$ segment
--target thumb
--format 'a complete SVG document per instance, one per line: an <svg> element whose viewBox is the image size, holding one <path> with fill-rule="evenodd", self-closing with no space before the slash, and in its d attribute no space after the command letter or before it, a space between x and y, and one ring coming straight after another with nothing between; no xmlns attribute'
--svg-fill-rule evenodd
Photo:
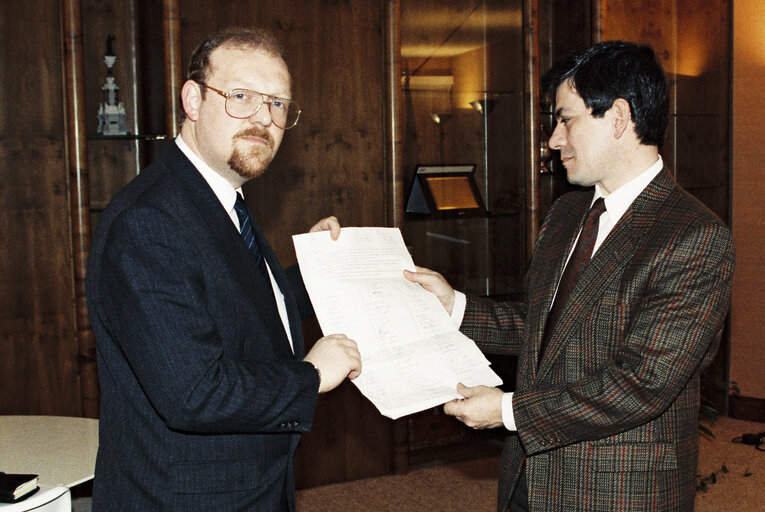
<svg viewBox="0 0 765 512"><path fill-rule="evenodd" d="M468 387L461 383L458 383L457 388L458 393L463 396L463 397L468 398L472 397L475 393L474 388Z"/></svg>

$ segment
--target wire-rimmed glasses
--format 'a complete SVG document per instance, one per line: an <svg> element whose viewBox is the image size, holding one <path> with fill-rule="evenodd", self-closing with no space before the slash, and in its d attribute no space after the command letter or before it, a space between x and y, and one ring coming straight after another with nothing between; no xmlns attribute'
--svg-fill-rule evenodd
<svg viewBox="0 0 765 512"><path fill-rule="evenodd" d="M250 117L258 111L263 103L268 104L271 120L276 126L285 130L292 128L297 124L301 111L296 102L288 99L273 96L255 91L244 89L233 89L227 93L223 91L205 84L200 83L201 86L211 90L225 98L225 111L232 117L239 119L245 119Z"/></svg>

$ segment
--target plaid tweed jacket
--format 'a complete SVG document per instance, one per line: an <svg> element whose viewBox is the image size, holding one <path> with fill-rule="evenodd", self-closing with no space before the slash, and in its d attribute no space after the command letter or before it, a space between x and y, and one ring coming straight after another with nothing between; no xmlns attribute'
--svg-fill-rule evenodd
<svg viewBox="0 0 765 512"><path fill-rule="evenodd" d="M469 296L461 329L486 352L518 354L518 376L513 405L518 432L508 435L500 466L498 510L504 512L525 463L531 511L692 511L694 502L698 443L699 375L714 356L729 303L735 251L729 229L712 213L679 187L664 170L646 187L615 226L580 277L555 327L543 359L539 351L555 288L592 198L590 190L565 194L551 208L540 231L525 282L524 303L499 303Z"/></svg>

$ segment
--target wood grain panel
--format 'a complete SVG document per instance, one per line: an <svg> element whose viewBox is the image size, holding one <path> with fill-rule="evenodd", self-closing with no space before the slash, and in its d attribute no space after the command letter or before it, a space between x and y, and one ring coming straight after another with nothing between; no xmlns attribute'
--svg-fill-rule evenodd
<svg viewBox="0 0 765 512"><path fill-rule="evenodd" d="M734 45L733 88L733 198L732 202L733 230L737 251L731 318L731 379L738 383L743 397L765 399L765 342L765 323L761 320L765 309L765 243L765 200L765 182L762 176L762 163L765 158L765 147L762 142L765 132L762 122L762 114L765 110L765 97L762 93L762 85L765 80L765 49L762 44L765 21L765 6L760 0L741 0L734 3L733 24ZM746 400L739 405L750 407Z"/></svg>
<svg viewBox="0 0 765 512"><path fill-rule="evenodd" d="M59 3L46 0L31 0L27 2L3 2L0 6L0 75L3 85L0 90L0 167L0 277L0 346L4 355L0 358L0 413L79 415L81 409L74 320L72 251L69 218L68 183L66 172L61 64L61 41Z"/></svg>

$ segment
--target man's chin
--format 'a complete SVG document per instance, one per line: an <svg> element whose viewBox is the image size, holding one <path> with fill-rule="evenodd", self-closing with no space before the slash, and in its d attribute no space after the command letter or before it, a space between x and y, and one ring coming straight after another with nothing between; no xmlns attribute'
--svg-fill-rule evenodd
<svg viewBox="0 0 765 512"><path fill-rule="evenodd" d="M234 154L228 162L232 170L245 179L251 179L262 175L266 170L271 162L271 158L263 160L255 156L251 156L247 158Z"/></svg>
<svg viewBox="0 0 765 512"><path fill-rule="evenodd" d="M267 166L232 166L232 169L240 176L246 179L252 179L257 177L265 173Z"/></svg>
<svg viewBox="0 0 765 512"><path fill-rule="evenodd" d="M574 168L566 167L566 177L568 182L573 185L581 185L581 176L578 176Z"/></svg>

